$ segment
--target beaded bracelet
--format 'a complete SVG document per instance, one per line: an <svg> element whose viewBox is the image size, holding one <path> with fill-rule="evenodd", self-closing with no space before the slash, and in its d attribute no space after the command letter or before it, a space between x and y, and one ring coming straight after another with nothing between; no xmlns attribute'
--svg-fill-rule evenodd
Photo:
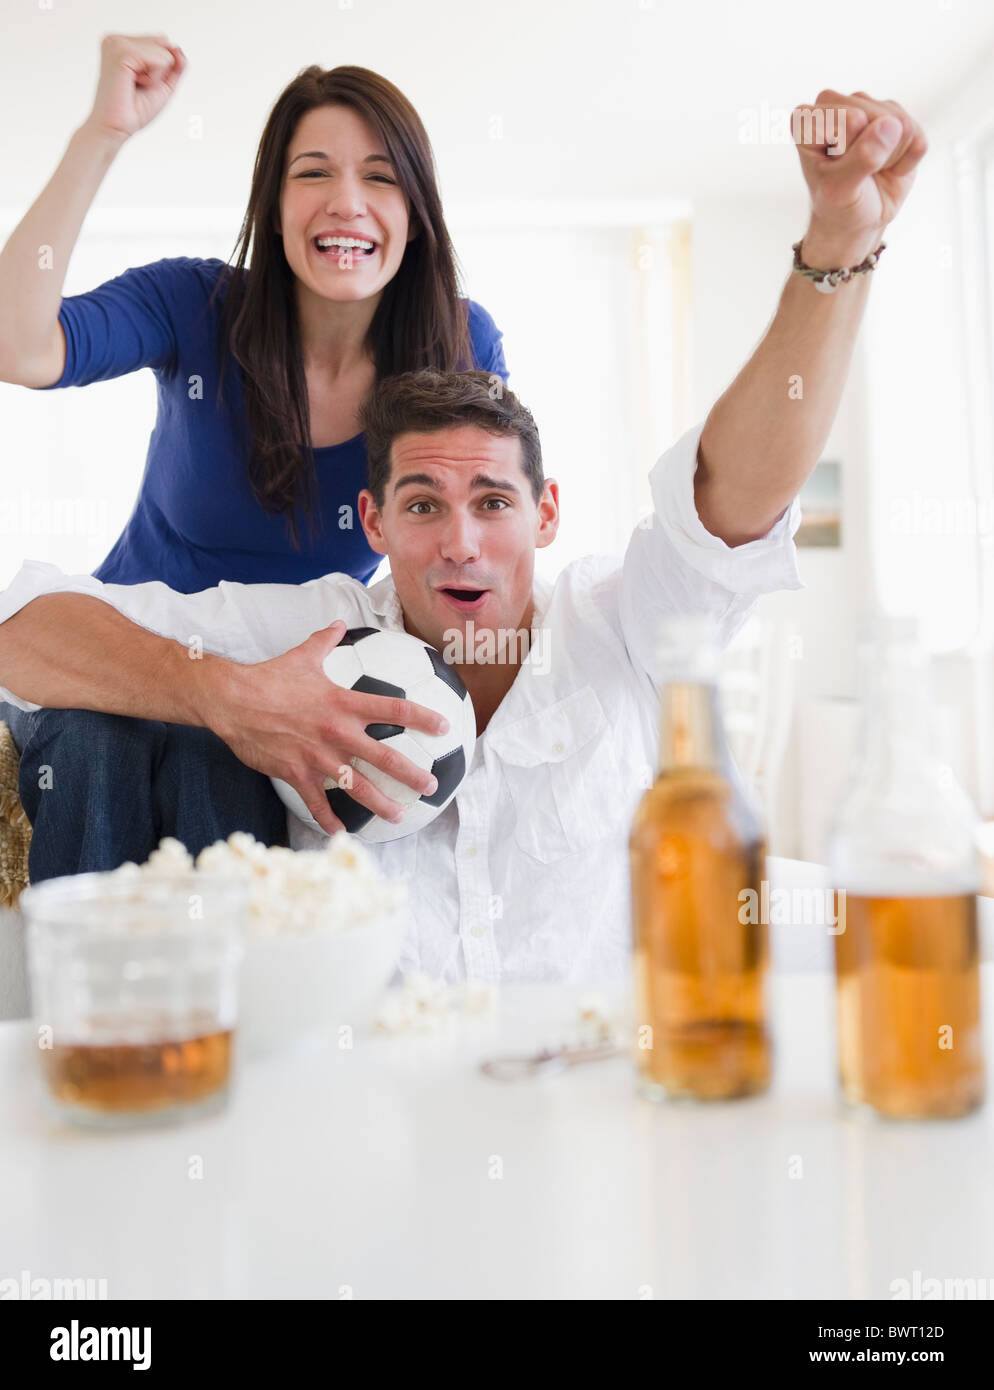
<svg viewBox="0 0 994 1390"><path fill-rule="evenodd" d="M874 269L882 252L887 246L883 241L876 250L868 254L864 261L855 267L826 270L814 269L805 265L801 258L802 241L793 244L794 260L793 270L811 280L817 290L823 293L833 293L840 284L848 282L854 275L866 273Z"/></svg>

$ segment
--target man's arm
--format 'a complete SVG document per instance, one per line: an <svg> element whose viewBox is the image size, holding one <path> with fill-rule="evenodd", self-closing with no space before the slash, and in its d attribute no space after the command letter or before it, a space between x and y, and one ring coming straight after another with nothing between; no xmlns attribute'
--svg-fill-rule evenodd
<svg viewBox="0 0 994 1390"><path fill-rule="evenodd" d="M209 727L210 704L204 704L204 689L237 663L260 661L292 646L294 624L284 621L286 641L271 630L277 623L258 623L258 632L250 632L243 615L242 586L225 585L191 594L178 593L157 580L131 585L105 584L91 575L68 575L49 563L26 560L8 587L0 592L0 697L52 708L80 708ZM310 616L317 605L301 601L302 616ZM301 636L308 636L321 623L313 622Z"/></svg>
<svg viewBox="0 0 994 1390"><path fill-rule="evenodd" d="M33 705L84 709L205 726L219 736L246 765L295 787L320 825L330 834L343 827L324 794L324 780L350 770L352 797L387 820L402 816L402 808L353 767L358 757L422 794L436 790L435 778L398 752L365 733L371 723L396 723L435 735L445 731L439 714L404 699L345 690L327 680L321 665L351 622L363 621L362 586L346 575L329 575L298 585L222 583L212 589L182 595L158 580L132 585L105 584L90 575L67 576L50 564L28 561L0 597L0 695Z"/></svg>
<svg viewBox="0 0 994 1390"><path fill-rule="evenodd" d="M807 278L792 273L781 295L777 312L762 342L731 385L711 409L700 440L694 502L705 527L733 548L766 534L804 484L821 455L842 396L857 333L869 293L869 275L860 276L829 294L820 293ZM818 252L815 241L805 238L801 253L806 264L824 268L858 264L864 257L848 250ZM803 397L790 393L792 381Z"/></svg>
<svg viewBox="0 0 994 1390"><path fill-rule="evenodd" d="M706 528L734 548L766 534L796 495L819 460L840 402L873 271L855 277L829 294L821 293L808 278L792 272L782 293L776 315L757 350L709 414L699 443L694 504ZM812 195L811 220L800 251L805 265L821 269L855 266L880 245L884 231L903 203L927 145L921 129L896 103L874 101L861 92L845 97L829 89L821 93L813 111L829 118L820 129L842 133L843 154L831 156L817 139L818 124L805 127L814 139L798 142L802 169Z"/></svg>
<svg viewBox="0 0 994 1390"><path fill-rule="evenodd" d="M182 724L207 726L206 713L215 697L217 683L232 662L206 652L193 659L188 645L160 636L135 623L100 598L78 593L49 593L34 599L0 625L0 674L7 689L26 702L50 708L80 708Z"/></svg>

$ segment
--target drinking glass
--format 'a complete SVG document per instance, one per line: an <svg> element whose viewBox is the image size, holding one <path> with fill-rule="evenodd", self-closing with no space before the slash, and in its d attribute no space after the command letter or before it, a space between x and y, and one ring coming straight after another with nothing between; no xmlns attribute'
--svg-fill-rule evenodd
<svg viewBox="0 0 994 1390"><path fill-rule="evenodd" d="M25 890L20 901L27 923L27 944L33 1015L49 1106L57 1117L93 1127L112 1128L192 1117L224 1108L229 1093L237 1012L238 969L249 894L244 882L186 871L161 880L107 873L89 873L44 881Z"/></svg>

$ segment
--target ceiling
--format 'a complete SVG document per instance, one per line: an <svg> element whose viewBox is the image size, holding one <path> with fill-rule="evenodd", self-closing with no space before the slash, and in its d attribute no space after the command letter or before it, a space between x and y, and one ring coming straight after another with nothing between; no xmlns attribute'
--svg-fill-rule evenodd
<svg viewBox="0 0 994 1390"><path fill-rule="evenodd" d="M285 0L276 5L248 0L92 0L83 8L52 0L50 10L18 0L0 0L4 41L0 55L0 148L4 171L3 211L20 216L44 184L92 102L102 33L163 31L188 54L189 64L173 102L119 156L100 193L100 206L244 205L256 143L268 109L282 86L306 64L357 63L377 69L399 85L416 104L434 142L447 203L563 200L579 208L608 201L753 195L759 198L788 196L799 187L796 154L788 143L743 143L750 112L758 128L829 86L898 100L928 128L928 118L994 47L994 5L984 0L835 0L831 7L799 6L786 0L706 0L695 7L664 0ZM203 139L189 139L188 122L195 114L203 119Z"/></svg>

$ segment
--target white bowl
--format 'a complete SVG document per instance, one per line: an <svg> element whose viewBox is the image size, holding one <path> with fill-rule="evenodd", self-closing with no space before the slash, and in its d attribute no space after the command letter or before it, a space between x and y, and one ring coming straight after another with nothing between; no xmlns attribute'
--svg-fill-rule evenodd
<svg viewBox="0 0 994 1390"><path fill-rule="evenodd" d="M382 992L396 971L404 933L404 913L400 910L353 926L299 934L247 935L240 976L239 1013L237 1045L240 1055L251 1058L275 1053L324 1037L333 1037L343 1025L358 1030L370 1024Z"/></svg>

